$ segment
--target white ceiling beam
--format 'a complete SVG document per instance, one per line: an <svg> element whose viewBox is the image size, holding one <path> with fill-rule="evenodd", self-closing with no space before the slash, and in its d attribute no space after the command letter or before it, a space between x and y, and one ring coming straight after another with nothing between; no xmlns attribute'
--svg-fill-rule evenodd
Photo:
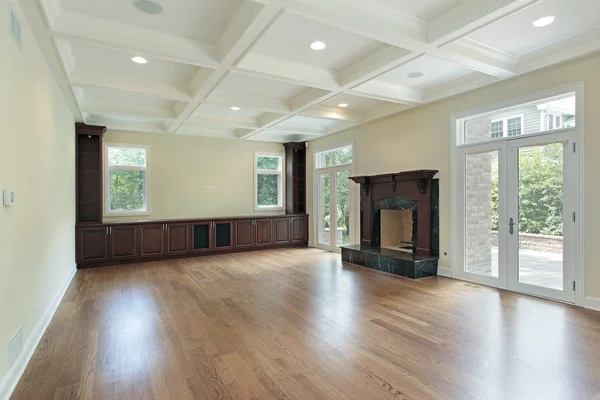
<svg viewBox="0 0 600 400"><path fill-rule="evenodd" d="M300 115L305 116L348 122L360 123L366 120L364 113L354 110L347 109L336 107L331 107L319 105L303 111Z"/></svg>
<svg viewBox="0 0 600 400"><path fill-rule="evenodd" d="M514 13L541 0L468 0L459 4L433 20L429 22L427 38L429 43L438 47L464 36L491 23Z"/></svg>
<svg viewBox="0 0 600 400"><path fill-rule="evenodd" d="M173 124L169 128L169 132L175 133L180 127L216 87L229 71L231 65L234 65L282 12L281 7L275 6L266 6L261 8L259 12L256 12L255 8L246 4L248 2L243 2L236 15L227 27L223 36L225 39L221 43L221 63L210 76L205 79L204 83L196 93L191 101ZM232 39L237 35L237 40ZM229 48L225 47L228 44Z"/></svg>
<svg viewBox="0 0 600 400"><path fill-rule="evenodd" d="M98 116L94 115L88 119L88 123L94 125L106 126L113 130L134 131L139 132L162 133L167 133L164 125L160 123L152 123L136 121L130 121L111 118L104 116Z"/></svg>
<svg viewBox="0 0 600 400"><path fill-rule="evenodd" d="M528 54L520 59L517 69L519 74L525 73L551 65L578 57L600 50L600 29L595 30L587 33L556 44L535 52Z"/></svg>
<svg viewBox="0 0 600 400"><path fill-rule="evenodd" d="M324 101L337 95L335 92L329 92L329 91L311 88L303 91L292 98L288 101L290 108L296 112L301 112L321 103Z"/></svg>
<svg viewBox="0 0 600 400"><path fill-rule="evenodd" d="M370 110L366 111L366 120L369 121L384 117L388 115L394 114L398 112L406 110L414 107L413 105L394 103L389 103Z"/></svg>
<svg viewBox="0 0 600 400"><path fill-rule="evenodd" d="M187 88L183 85L171 82L161 81L123 75L95 70L90 70L78 68L71 75L71 84L75 87L86 87L111 89L152 96L158 98L181 101L191 101L191 96L187 92Z"/></svg>
<svg viewBox="0 0 600 400"><path fill-rule="evenodd" d="M449 97L472 90L497 82L501 79L499 78L476 72L475 73L462 77L456 79L433 88L427 89L424 95L424 102L430 102Z"/></svg>
<svg viewBox="0 0 600 400"><path fill-rule="evenodd" d="M51 27L51 35L57 39L77 42L145 56L198 66L214 68L218 65L213 47L189 39L166 34L147 29L138 28L117 22L71 12L63 12L59 16Z"/></svg>
<svg viewBox="0 0 600 400"><path fill-rule="evenodd" d="M477 71L500 78L508 78L516 75L518 57L504 51L466 37L449 43L436 51L435 55L446 60L465 66L473 70Z"/></svg>
<svg viewBox="0 0 600 400"><path fill-rule="evenodd" d="M160 120L166 122L170 122L174 121L176 117L171 110L159 107L124 107L101 104L89 103L84 102L80 107L82 112L91 114L108 115L118 117L151 120Z"/></svg>
<svg viewBox="0 0 600 400"><path fill-rule="evenodd" d="M195 113L186 121L186 125L195 125L212 127L231 128L240 128L253 130L259 128L259 125L256 119L252 118L234 117L230 117L211 115L201 114Z"/></svg>
<svg viewBox="0 0 600 400"><path fill-rule="evenodd" d="M374 95L379 99L407 104L420 104L424 103L424 91L422 90L409 88L387 82L371 80L353 89L352 93L360 95Z"/></svg>

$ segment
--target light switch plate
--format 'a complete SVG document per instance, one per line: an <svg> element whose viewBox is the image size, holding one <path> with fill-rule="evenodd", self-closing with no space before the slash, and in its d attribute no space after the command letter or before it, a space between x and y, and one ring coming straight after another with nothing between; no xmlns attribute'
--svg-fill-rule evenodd
<svg viewBox="0 0 600 400"><path fill-rule="evenodd" d="M9 207L14 205L15 203L15 192L11 190L7 189L6 188L3 192L3 202L4 206Z"/></svg>

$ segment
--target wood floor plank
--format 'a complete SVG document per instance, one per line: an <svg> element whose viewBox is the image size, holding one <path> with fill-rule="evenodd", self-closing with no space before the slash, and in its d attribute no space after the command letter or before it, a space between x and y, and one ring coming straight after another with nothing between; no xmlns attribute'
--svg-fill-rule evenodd
<svg viewBox="0 0 600 400"><path fill-rule="evenodd" d="M590 399L600 392L600 313L483 286L440 277L411 280L340 262L340 255L313 249L282 249L194 258L78 271L14 393L13 400L64 399L143 399L147 400L188 399L314 399Z"/></svg>

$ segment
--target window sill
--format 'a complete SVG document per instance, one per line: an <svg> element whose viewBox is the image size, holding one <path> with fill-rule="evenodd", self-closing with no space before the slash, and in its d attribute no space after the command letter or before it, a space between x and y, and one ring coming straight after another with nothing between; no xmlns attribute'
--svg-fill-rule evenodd
<svg viewBox="0 0 600 400"><path fill-rule="evenodd" d="M108 218L113 217L121 217L140 216L150 216L151 214L150 212L146 211L141 211L137 212L133 211L126 211L122 212L114 212L104 213L104 215L103 216Z"/></svg>
<svg viewBox="0 0 600 400"><path fill-rule="evenodd" d="M285 207L271 207L267 206L263 207L256 207L255 205L254 211L257 212L261 212L280 211L285 211Z"/></svg>

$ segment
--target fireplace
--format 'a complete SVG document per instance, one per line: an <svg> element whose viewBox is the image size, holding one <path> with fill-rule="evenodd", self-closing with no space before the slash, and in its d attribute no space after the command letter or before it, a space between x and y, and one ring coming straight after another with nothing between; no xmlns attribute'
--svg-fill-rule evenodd
<svg viewBox="0 0 600 400"><path fill-rule="evenodd" d="M420 170L381 175L354 177L350 178L361 185L361 241L360 245L342 247L342 255L343 261L349 262L413 278L428 276L437 274L437 268L439 252L439 187L438 180L433 178L437 171L429 170Z"/></svg>

